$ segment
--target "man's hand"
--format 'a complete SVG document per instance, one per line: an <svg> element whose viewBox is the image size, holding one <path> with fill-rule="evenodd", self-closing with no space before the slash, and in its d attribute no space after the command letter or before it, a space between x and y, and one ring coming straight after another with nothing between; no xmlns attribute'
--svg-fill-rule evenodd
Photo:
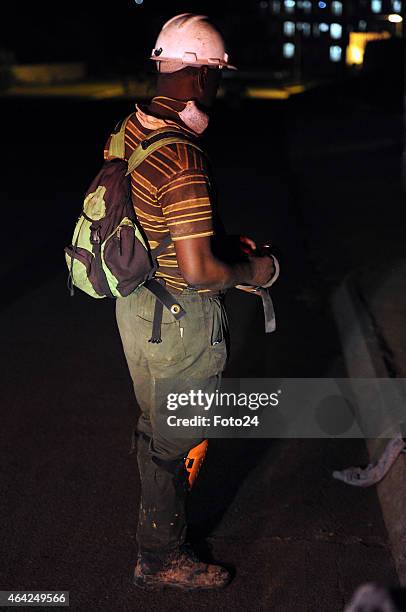
<svg viewBox="0 0 406 612"><path fill-rule="evenodd" d="M256 287L266 285L271 279L275 274L276 270L273 258L267 255L259 255L257 256L253 256L249 258L252 266L252 282L249 283Z"/></svg>

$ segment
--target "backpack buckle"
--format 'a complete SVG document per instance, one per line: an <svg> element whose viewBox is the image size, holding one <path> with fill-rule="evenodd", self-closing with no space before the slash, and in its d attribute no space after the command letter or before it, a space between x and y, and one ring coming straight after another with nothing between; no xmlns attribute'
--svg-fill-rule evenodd
<svg viewBox="0 0 406 612"><path fill-rule="evenodd" d="M100 229L99 227L95 228L92 228L91 226L90 240L91 244L100 244L101 240Z"/></svg>

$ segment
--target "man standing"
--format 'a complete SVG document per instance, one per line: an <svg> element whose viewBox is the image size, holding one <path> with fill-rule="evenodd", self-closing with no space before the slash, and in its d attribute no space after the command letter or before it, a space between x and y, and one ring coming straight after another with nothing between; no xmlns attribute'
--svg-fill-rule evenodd
<svg viewBox="0 0 406 612"><path fill-rule="evenodd" d="M160 381L176 380L177 390L187 391L191 380L199 380L204 392L214 392L218 388L227 357L227 325L222 296L225 289L241 284L260 286L266 284L275 272L273 258L253 255L237 263L227 263L214 254L212 244L215 233L210 172L205 155L187 143L165 145L149 155L131 174L132 198L137 216L152 250L165 241L167 245L158 258L159 267L156 276L175 297L187 314L179 321L166 309L157 317L156 298L143 286L128 297L117 299L116 311L119 330L141 415L137 427L137 455L141 484L141 495L137 536L139 548L134 584L146 588L172 586L187 589L217 588L225 586L230 580L229 572L221 566L202 563L185 543L186 526L185 503L191 480L187 467L188 454L197 465L203 458L206 442L201 439L168 439L157 429L157 414L164 401ZM142 141L158 129L166 128L195 140L207 127L209 120L207 112L214 104L222 69L230 68L222 37L206 17L183 13L164 24L151 57L157 64L158 74L156 95L146 107L137 106L126 125L125 138L126 160Z"/></svg>

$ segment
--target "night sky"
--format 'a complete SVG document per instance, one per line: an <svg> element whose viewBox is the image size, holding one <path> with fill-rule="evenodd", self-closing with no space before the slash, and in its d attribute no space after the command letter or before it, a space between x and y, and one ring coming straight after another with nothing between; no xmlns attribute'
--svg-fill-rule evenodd
<svg viewBox="0 0 406 612"><path fill-rule="evenodd" d="M116 0L109 5L92 0L84 2L55 3L51 5L32 4L24 6L24 19L21 20L21 5L15 4L8 8L7 26L2 33L0 48L12 51L18 63L57 61L88 61L91 72L130 71L134 68L150 70L147 58L162 24L170 17L183 12L193 12L207 14L225 35L234 58L238 59L238 48L241 44L241 13L244 13L245 40L254 40L259 36L261 24L258 2L252 0L238 6L229 0L225 2L176 0L172 2L152 0L144 0L143 5L137 5L135 0Z"/></svg>

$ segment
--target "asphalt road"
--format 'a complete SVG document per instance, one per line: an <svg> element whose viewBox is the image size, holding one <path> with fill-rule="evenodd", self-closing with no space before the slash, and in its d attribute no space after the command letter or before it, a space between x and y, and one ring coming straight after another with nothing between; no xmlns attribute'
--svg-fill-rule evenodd
<svg viewBox="0 0 406 612"><path fill-rule="evenodd" d="M349 440L214 440L190 502L191 533L205 555L232 565L237 572L232 585L220 593L186 594L170 591L148 595L132 586L131 577L136 556L135 530L139 485L135 459L127 454L130 434L137 412L115 322L113 301L95 301L83 295L68 297L62 252L80 207L81 195L101 161L99 153L110 128L127 112L128 104L21 100L7 102L5 136L9 148L2 164L8 179L1 187L5 233L0 270L4 292L0 325L2 342L2 425L0 429L1 535L0 585L3 590L69 590L72 611L189 610L223 610L340 612L359 583L372 580L396 586L396 578L375 491L349 488L331 479L331 470L367 462L363 443ZM260 240L273 239L281 256L283 276L274 294L278 320L277 334L264 336L261 307L254 297L230 291L228 303L233 351L226 375L232 377L321 377L346 376L338 338L328 308L328 294L314 260L287 138L293 110L290 105L265 102L226 107L223 102L213 123L209 145L218 184L220 208L229 232L243 232Z"/></svg>

